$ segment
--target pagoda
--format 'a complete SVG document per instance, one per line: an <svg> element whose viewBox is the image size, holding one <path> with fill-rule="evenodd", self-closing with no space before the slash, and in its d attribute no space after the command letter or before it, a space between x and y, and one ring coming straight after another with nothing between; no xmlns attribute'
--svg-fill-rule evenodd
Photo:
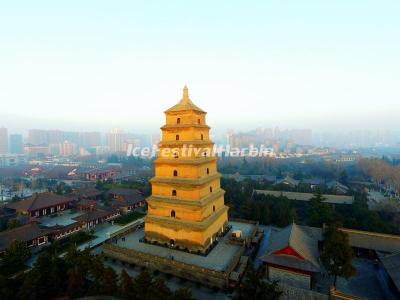
<svg viewBox="0 0 400 300"><path fill-rule="evenodd" d="M224 191L220 186L220 175L217 171L217 162L212 150L214 145L209 136L210 127L206 125L206 112L194 104L189 97L188 89L185 85L183 92L183 96L179 103L165 111L166 123L162 128L162 139L159 145L158 158L154 161L155 175L151 180L152 188L152 195L147 198L148 208L148 213L145 219L145 240L148 242L199 253L206 253L228 226L228 207L224 205Z"/></svg>

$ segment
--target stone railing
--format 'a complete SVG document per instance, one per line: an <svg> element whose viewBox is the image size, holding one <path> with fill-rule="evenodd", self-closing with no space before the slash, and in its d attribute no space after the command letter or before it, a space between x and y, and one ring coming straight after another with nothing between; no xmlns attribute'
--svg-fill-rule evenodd
<svg viewBox="0 0 400 300"><path fill-rule="evenodd" d="M145 267L149 269L156 270L193 281L199 282L210 287L214 287L223 288L227 287L229 273L232 268L227 272L212 270L193 265L188 264L174 260L161 257L129 249L123 248L108 243L103 245L103 249L105 256L114 259L125 262L127 263ZM237 260L236 256L234 260ZM240 259L239 255L238 259Z"/></svg>
<svg viewBox="0 0 400 300"><path fill-rule="evenodd" d="M145 219L141 218L126 224L123 226L118 230L112 233L108 234L108 236L110 239L115 238L117 238L130 232L136 230L139 225L143 224L144 220Z"/></svg>

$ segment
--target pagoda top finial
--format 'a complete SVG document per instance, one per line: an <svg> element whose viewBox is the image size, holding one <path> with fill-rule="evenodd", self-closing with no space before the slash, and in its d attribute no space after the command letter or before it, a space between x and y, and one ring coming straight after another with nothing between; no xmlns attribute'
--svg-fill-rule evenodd
<svg viewBox="0 0 400 300"><path fill-rule="evenodd" d="M183 94L182 98L179 102L179 103L175 105L166 111L167 112L173 112L189 110L194 110L198 112L205 113L202 109L198 107L193 103L189 97L189 94L187 85L185 85L183 89Z"/></svg>
<svg viewBox="0 0 400 300"><path fill-rule="evenodd" d="M183 89L183 95L182 100L187 101L189 100L189 94L187 85L185 85Z"/></svg>

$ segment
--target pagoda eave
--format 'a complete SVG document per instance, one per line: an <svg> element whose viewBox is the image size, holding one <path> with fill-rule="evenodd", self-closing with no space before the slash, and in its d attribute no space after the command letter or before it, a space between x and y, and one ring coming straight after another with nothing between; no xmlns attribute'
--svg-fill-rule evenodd
<svg viewBox="0 0 400 300"><path fill-rule="evenodd" d="M167 184L177 186L175 185L190 186L201 186L206 184L216 179L217 179L221 178L221 174L217 173L209 176L196 179L182 178L177 178L173 177L169 178L163 177L154 177L149 181L152 183Z"/></svg>
<svg viewBox="0 0 400 300"><path fill-rule="evenodd" d="M181 165L179 164L186 165L201 165L206 163L210 163L215 161L218 159L215 157L202 157L204 158L190 159L178 159L180 160L173 158L175 159L158 158L152 163L157 164L168 164Z"/></svg>
<svg viewBox="0 0 400 300"><path fill-rule="evenodd" d="M212 146L215 144L211 141L205 141L195 140L192 140L188 141L169 141L161 142L158 144L160 148L161 147L181 146L185 145L189 146L198 145L208 146Z"/></svg>
<svg viewBox="0 0 400 300"><path fill-rule="evenodd" d="M225 192L223 189L219 189L219 190L206 196L199 200L195 200L176 198L169 196L168 197L164 196L153 195L149 196L146 200L148 204L157 203L163 203L179 205L183 204L185 205L198 207L202 207L210 203L216 199L220 197L224 196Z"/></svg>
<svg viewBox="0 0 400 300"><path fill-rule="evenodd" d="M165 125L159 128L163 130L174 129L191 128L198 128L209 129L211 128L207 125L191 124L177 124L173 125Z"/></svg>
<svg viewBox="0 0 400 300"><path fill-rule="evenodd" d="M147 215L144 219L144 223L153 223L170 228L178 230L183 228L192 230L197 231L203 231L206 229L225 213L227 213L229 208L224 205L217 211L213 214L207 218L200 222L190 221L186 220L182 220L174 218L160 216L152 215Z"/></svg>

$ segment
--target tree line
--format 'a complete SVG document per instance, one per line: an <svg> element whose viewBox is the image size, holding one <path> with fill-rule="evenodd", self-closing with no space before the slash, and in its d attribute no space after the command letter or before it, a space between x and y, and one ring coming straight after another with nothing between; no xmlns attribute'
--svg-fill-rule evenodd
<svg viewBox="0 0 400 300"><path fill-rule="evenodd" d="M270 195L257 194L253 193L253 189L258 189L260 184L250 180L246 180L242 182L237 182L232 179L225 179L221 181L222 187L226 191L225 198L225 202L230 208L229 213L231 217L248 219L258 221L263 225L273 225L281 227L286 226L294 221L299 224L320 227L324 224L340 223L344 227L348 228L392 234L400 234L397 224L397 215L388 213L373 211L369 210L367 194L362 190L355 192L355 198L352 205L332 205L325 202L321 192L317 191L314 196L310 201L294 201L282 196L278 197Z"/></svg>
<svg viewBox="0 0 400 300"><path fill-rule="evenodd" d="M395 190L398 196L400 189L400 166L389 164L386 160L374 158L373 159L367 158L362 158L357 163L357 167L360 172L366 177L371 179L378 187L382 186L386 189L391 189Z"/></svg>
<svg viewBox="0 0 400 300"><path fill-rule="evenodd" d="M123 299L144 300L190 300L194 299L190 290L183 288L173 291L168 288L163 279L159 278L154 279L148 272L144 270L137 276L133 278L123 269L119 277L112 267L104 266L102 255L92 255L89 248L81 252L72 246L63 257L54 252L50 251L45 251L40 254L32 269L25 273L21 273L13 278L0 275L0 299L8 300L21 299L52 299L66 297L73 299L88 296L106 295L118 297Z"/></svg>

